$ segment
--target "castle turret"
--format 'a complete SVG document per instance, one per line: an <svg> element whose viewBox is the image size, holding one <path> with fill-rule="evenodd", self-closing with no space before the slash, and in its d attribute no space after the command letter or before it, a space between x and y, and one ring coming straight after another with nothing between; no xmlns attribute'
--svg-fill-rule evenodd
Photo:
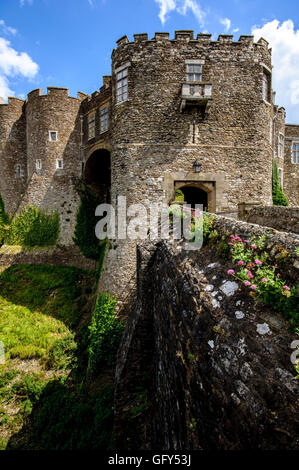
<svg viewBox="0 0 299 470"><path fill-rule="evenodd" d="M26 106L27 132L28 187L22 205L32 205L58 211L60 215L61 230L59 243L64 244L71 244L72 240L79 197L75 189L76 182L82 173L80 108L81 101L86 96L80 93L80 99L69 97L67 88L48 87L48 95L43 95L41 89L33 90L28 96Z"/></svg>
<svg viewBox="0 0 299 470"><path fill-rule="evenodd" d="M271 52L264 38L255 44L252 36L242 36L234 43L232 35L220 35L217 41L212 41L209 34L200 34L195 38L192 30L175 31L175 39L170 39L168 33L158 33L150 40L146 34L136 34L132 43L125 35L120 39L112 55L112 173L111 196L114 204L118 195L127 196L127 204L142 202L146 204L157 202L169 203L174 199L175 189L181 189L184 193L186 202L202 204L212 212L236 214L238 202L253 200L271 205L272 145L270 136L273 114L271 86ZM134 243L120 241L107 266L106 273L116 273L102 279L103 289L121 284L134 256Z"/></svg>

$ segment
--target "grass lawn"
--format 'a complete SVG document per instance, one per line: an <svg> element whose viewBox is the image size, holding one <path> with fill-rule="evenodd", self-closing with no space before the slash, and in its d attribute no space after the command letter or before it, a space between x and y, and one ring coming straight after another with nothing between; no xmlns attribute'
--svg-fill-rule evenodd
<svg viewBox="0 0 299 470"><path fill-rule="evenodd" d="M5 361L0 366L0 449L5 449L10 438L20 430L50 385L63 388L63 394L69 393L64 384L74 369L80 372L80 365L86 369L85 341L92 312L95 290L95 277L93 273L85 272L76 268L39 265L18 265L3 270L0 274L0 337L5 349Z"/></svg>

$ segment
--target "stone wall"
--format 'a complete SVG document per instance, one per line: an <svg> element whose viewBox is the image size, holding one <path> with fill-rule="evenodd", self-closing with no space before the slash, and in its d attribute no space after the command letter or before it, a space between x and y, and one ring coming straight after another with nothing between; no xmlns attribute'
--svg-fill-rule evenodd
<svg viewBox="0 0 299 470"><path fill-rule="evenodd" d="M215 258L215 252L207 247L200 251L184 253L179 243L174 244L164 241L154 244L144 243L138 247L137 275L138 279L137 296L129 314L127 326L119 352L116 374L115 413L116 449L135 450L139 448L158 451L165 450L186 451L192 449L217 450L298 449L299 442L295 431L298 420L295 413L298 388L294 368L290 358L292 341L298 337L288 332L288 322L264 306L255 303L244 289L227 277L226 270L232 265ZM138 405L143 411L138 419ZM226 221L219 219L219 227Z"/></svg>
<svg viewBox="0 0 299 470"><path fill-rule="evenodd" d="M299 163L292 163L292 143L295 142L299 143L299 125L293 125L287 124L286 127L285 148L284 171L284 182L283 189L291 205L299 207Z"/></svg>
<svg viewBox="0 0 299 470"><path fill-rule="evenodd" d="M65 247L61 248L57 247L53 248L41 248L27 249L17 246L11 246L3 245L0 249L0 266L7 266L21 264L46 264L58 266L71 266L86 270L91 270L93 271L97 269L97 263L94 261L84 257L80 252L79 247Z"/></svg>
<svg viewBox="0 0 299 470"><path fill-rule="evenodd" d="M0 177L0 193L3 198L7 213L12 214L16 210L25 190L27 181L27 161L26 138L26 119L24 109L26 104L23 100L9 96L7 104L0 104L0 162L1 166Z"/></svg>
<svg viewBox="0 0 299 470"><path fill-rule="evenodd" d="M269 207L261 206L252 208L246 218L247 222L274 228L277 230L285 232L291 232L299 234L299 207L289 207L267 206Z"/></svg>

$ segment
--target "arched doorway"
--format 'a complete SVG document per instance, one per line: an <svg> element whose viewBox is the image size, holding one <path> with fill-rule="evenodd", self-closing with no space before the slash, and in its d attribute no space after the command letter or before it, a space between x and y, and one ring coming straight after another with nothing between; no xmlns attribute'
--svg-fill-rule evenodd
<svg viewBox="0 0 299 470"><path fill-rule="evenodd" d="M208 207L208 196L207 192L200 188L192 186L184 186L186 187L182 187L179 189L183 192L184 196L185 203L190 204L192 208L194 208L196 204L202 204L203 206L203 210L206 210Z"/></svg>
<svg viewBox="0 0 299 470"><path fill-rule="evenodd" d="M95 193L99 198L105 202L110 202L111 175L111 165L110 152L105 149L100 149L94 151L89 157L85 165L84 172L84 178L86 183L91 191Z"/></svg>
<svg viewBox="0 0 299 470"><path fill-rule="evenodd" d="M211 198L212 194L211 189L207 187L200 183L186 182L185 183L181 182L175 182L175 189L180 189L184 195L184 199L185 203L190 204L193 209L196 204L203 204L203 210L208 210L211 205Z"/></svg>

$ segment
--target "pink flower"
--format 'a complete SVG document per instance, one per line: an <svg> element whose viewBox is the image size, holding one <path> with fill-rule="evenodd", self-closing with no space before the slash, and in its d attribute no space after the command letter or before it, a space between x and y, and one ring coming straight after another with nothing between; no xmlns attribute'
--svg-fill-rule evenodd
<svg viewBox="0 0 299 470"><path fill-rule="evenodd" d="M232 275L236 272L232 269L229 269L227 272L228 275Z"/></svg>
<svg viewBox="0 0 299 470"><path fill-rule="evenodd" d="M268 280L267 278L263 278L262 281L263 282L265 283L269 281Z"/></svg>
<svg viewBox="0 0 299 470"><path fill-rule="evenodd" d="M285 289L287 291L291 290L290 289L286 284L284 287L283 285L283 289Z"/></svg>
<svg viewBox="0 0 299 470"><path fill-rule="evenodd" d="M277 273L277 277L280 277L280 273Z"/></svg>
<svg viewBox="0 0 299 470"><path fill-rule="evenodd" d="M247 276L249 279L253 279L254 278L253 274L249 271L247 271Z"/></svg>
<svg viewBox="0 0 299 470"><path fill-rule="evenodd" d="M248 241L246 240L244 240L244 243L248 243Z"/></svg>
<svg viewBox="0 0 299 470"><path fill-rule="evenodd" d="M234 239L236 237L234 235L230 235L230 238Z"/></svg>
<svg viewBox="0 0 299 470"><path fill-rule="evenodd" d="M257 288L257 287L254 283L251 287L252 290L256 290Z"/></svg>
<svg viewBox="0 0 299 470"><path fill-rule="evenodd" d="M244 284L246 287L250 285L250 282L249 281L245 281Z"/></svg>
<svg viewBox="0 0 299 470"><path fill-rule="evenodd" d="M238 265L240 266L244 265L244 261L240 260L239 262L238 260Z"/></svg>
<svg viewBox="0 0 299 470"><path fill-rule="evenodd" d="M242 239L240 237L236 237L235 239L240 242L242 242Z"/></svg>
<svg viewBox="0 0 299 470"><path fill-rule="evenodd" d="M229 246L233 246L233 243L229 242L228 244Z"/></svg>
<svg viewBox="0 0 299 470"><path fill-rule="evenodd" d="M262 265L262 262L260 260L256 259L255 258L255 263L258 265Z"/></svg>
<svg viewBox="0 0 299 470"><path fill-rule="evenodd" d="M252 247L253 249L257 249L257 245L253 244L255 245L252 245Z"/></svg>

